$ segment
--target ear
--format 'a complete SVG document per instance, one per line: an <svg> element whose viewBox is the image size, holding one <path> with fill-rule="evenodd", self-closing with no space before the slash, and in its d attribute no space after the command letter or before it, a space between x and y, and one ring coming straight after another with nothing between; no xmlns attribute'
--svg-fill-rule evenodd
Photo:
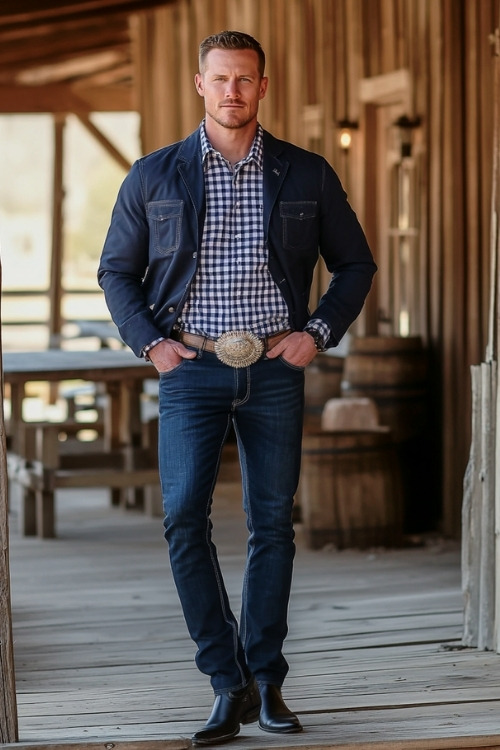
<svg viewBox="0 0 500 750"><path fill-rule="evenodd" d="M198 94L203 97L204 95L203 76L199 73L198 72L195 76L194 80L196 89Z"/></svg>
<svg viewBox="0 0 500 750"><path fill-rule="evenodd" d="M260 83L259 99L263 99L265 97L267 90L268 84L268 80L270 80L266 77L262 77Z"/></svg>

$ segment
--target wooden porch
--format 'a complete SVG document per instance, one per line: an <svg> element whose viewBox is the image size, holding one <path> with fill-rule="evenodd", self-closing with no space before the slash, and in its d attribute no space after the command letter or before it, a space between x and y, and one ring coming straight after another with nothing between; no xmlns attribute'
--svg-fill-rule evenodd
<svg viewBox="0 0 500 750"><path fill-rule="evenodd" d="M188 738L206 720L213 700L208 681L197 672L170 572L160 519L110 506L105 491L70 490L58 492L58 539L46 540L22 537L17 531L15 506L11 510L10 560L20 745L111 748L189 748ZM291 747L394 749L500 747L500 690L498 654L461 648L462 612L459 544L435 538L426 539L423 546L394 550L346 551L306 549L298 525L296 570L290 612L290 634L285 648L292 668L283 693L292 708L298 712L306 729L302 735L276 736L263 733L256 725L245 726L232 746L242 749ZM237 608L244 557L245 533L237 483L220 481L215 498L216 538L227 583Z"/></svg>

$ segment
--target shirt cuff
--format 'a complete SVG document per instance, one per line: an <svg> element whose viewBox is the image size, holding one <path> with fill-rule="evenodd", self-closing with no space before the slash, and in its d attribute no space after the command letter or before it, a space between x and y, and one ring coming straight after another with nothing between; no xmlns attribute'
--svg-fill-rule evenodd
<svg viewBox="0 0 500 750"><path fill-rule="evenodd" d="M318 351L326 351L326 344L331 335L331 330L328 324L320 319L316 318L310 320L304 330L307 332L315 332L315 341Z"/></svg>
<svg viewBox="0 0 500 750"><path fill-rule="evenodd" d="M148 354L155 346L165 339L164 337L159 337L150 343L144 346L141 350L141 357L143 357L146 361L150 361Z"/></svg>

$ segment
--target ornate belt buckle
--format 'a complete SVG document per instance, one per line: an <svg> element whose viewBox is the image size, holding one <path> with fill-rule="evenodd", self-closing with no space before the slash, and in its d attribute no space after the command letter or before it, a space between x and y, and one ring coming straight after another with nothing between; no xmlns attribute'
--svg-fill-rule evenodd
<svg viewBox="0 0 500 750"><path fill-rule="evenodd" d="M258 361L264 351L264 342L254 334L247 331L228 331L220 336L215 342L214 346L216 354L219 360L225 364L235 368L241 368L246 367Z"/></svg>

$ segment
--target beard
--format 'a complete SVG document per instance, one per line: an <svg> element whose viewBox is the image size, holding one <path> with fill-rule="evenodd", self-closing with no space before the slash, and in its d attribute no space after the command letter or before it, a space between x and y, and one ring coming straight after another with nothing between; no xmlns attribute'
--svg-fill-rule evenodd
<svg viewBox="0 0 500 750"><path fill-rule="evenodd" d="M245 127L254 120L256 116L256 112L249 112L248 110L242 111L239 110L226 112L222 110L214 112L207 111L206 114L220 126L229 129L240 129Z"/></svg>

